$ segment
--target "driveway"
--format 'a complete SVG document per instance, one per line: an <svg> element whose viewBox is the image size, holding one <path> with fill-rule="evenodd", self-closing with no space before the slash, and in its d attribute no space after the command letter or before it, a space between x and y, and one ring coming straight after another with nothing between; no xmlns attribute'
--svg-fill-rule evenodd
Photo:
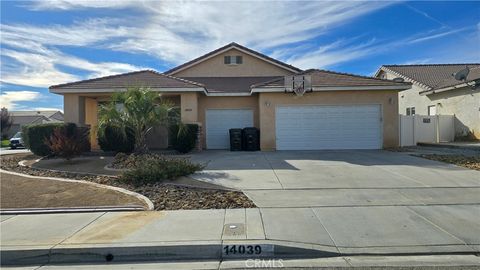
<svg viewBox="0 0 480 270"><path fill-rule="evenodd" d="M353 253L360 252L381 254L390 253L410 253L465 252L480 251L480 172L412 156L406 153L377 150L362 151L305 151L247 152L207 151L192 155L194 161L208 163L205 171L192 176L196 179L243 190L259 208L266 239L334 246L340 253Z"/></svg>
<svg viewBox="0 0 480 270"><path fill-rule="evenodd" d="M242 190L260 207L302 207L335 206L394 205L468 204L480 204L480 172L467 169L448 164L411 156L405 153L376 150L363 150L361 151L297 151L251 152L206 151L193 155L191 160L208 164L204 171L193 176L196 179Z"/></svg>

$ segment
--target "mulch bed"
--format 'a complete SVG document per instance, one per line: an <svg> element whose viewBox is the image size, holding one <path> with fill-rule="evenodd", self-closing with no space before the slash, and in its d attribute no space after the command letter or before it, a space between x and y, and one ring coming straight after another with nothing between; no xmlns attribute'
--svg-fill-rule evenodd
<svg viewBox="0 0 480 270"><path fill-rule="evenodd" d="M90 181L96 183L119 187L139 193L149 198L153 203L156 210L204 209L246 208L252 208L257 206L246 196L242 193L243 192L185 187L161 183L149 184L138 187L124 183L119 182L117 177L109 176L97 176L73 173L56 172L42 169L20 166L18 162L25 159L37 159L37 156L24 154L1 156L0 168L11 171L37 176L66 178L71 179Z"/></svg>
<svg viewBox="0 0 480 270"><path fill-rule="evenodd" d="M459 166L465 167L471 169L480 171L480 154L479 156L475 156L453 155L448 155L428 154L430 155L425 154L423 155L419 155L420 157L428 159L442 162L449 163Z"/></svg>

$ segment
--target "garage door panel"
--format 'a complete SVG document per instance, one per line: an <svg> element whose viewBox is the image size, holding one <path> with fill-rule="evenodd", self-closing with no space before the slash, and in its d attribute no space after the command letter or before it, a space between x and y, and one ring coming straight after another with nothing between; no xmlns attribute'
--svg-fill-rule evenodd
<svg viewBox="0 0 480 270"><path fill-rule="evenodd" d="M293 106L277 107L276 114L276 142L278 150L307 150L330 149L377 149L381 147L381 127L380 118L381 112L380 105L331 106L322 106Z"/></svg>
<svg viewBox="0 0 480 270"><path fill-rule="evenodd" d="M230 147L229 136L229 129L236 128L253 127L253 110L249 109L206 109L206 137L207 149L227 149Z"/></svg>

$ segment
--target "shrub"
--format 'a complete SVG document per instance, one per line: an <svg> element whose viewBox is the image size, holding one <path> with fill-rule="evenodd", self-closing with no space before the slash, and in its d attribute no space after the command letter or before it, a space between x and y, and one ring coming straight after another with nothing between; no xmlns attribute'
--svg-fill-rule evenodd
<svg viewBox="0 0 480 270"><path fill-rule="evenodd" d="M44 156L51 155L52 151L46 143L46 139L49 139L57 128L65 129L68 134L72 134L72 132L76 132L78 130L87 133L87 139L82 141L83 146L82 147L83 151L86 152L90 151L90 144L88 138L88 128L84 127L78 127L72 123L48 123L50 124L45 124L24 126L22 129L22 137L26 148L30 149L34 154L40 156Z"/></svg>
<svg viewBox="0 0 480 270"><path fill-rule="evenodd" d="M50 137L45 139L45 143L49 148L52 154L59 157L69 160L76 156L77 156L86 151L90 150L88 146L90 145L88 137L89 136L88 129L82 128L77 128L74 124L70 124L63 127L58 127L54 129L53 133Z"/></svg>
<svg viewBox="0 0 480 270"><path fill-rule="evenodd" d="M104 151L112 151L116 153L120 152L125 153L130 153L134 150L135 144L135 136L133 131L129 128L125 128L124 133L121 128L109 125L107 125L99 132L99 136L98 140L100 148Z"/></svg>
<svg viewBox="0 0 480 270"><path fill-rule="evenodd" d="M174 149L182 153L187 153L194 149L195 147L198 135L198 130L199 128L197 124L186 124L184 125L171 125L170 131L171 137L170 135L171 144Z"/></svg>
<svg viewBox="0 0 480 270"><path fill-rule="evenodd" d="M61 123L52 123L46 124L23 126L22 130L22 137L26 148L30 149L35 155L42 156L50 155L51 151L49 147L45 144L45 139L49 138L53 133L54 129L65 126L65 124Z"/></svg>
<svg viewBox="0 0 480 270"><path fill-rule="evenodd" d="M174 179L179 177L188 175L203 169L203 165L192 163L187 159L181 158L169 158L161 157L155 159L149 158L145 158L141 166L136 167L136 168L125 172L121 175L120 180L126 183L130 183L137 186L146 184L159 182L170 179Z"/></svg>

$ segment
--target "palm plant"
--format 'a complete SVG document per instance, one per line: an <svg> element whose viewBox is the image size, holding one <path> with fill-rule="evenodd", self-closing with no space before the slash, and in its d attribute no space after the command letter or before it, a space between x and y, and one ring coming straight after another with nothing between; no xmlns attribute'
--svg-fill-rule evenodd
<svg viewBox="0 0 480 270"><path fill-rule="evenodd" d="M113 94L110 102L100 106L99 115L99 132L103 131L107 125L115 127L124 132L128 129L132 130L135 136L135 142L134 153L145 153L148 149L146 142L146 137L149 131L158 125L166 125L171 120L173 107L172 103L161 98L159 94L145 87L131 87L125 92L117 92Z"/></svg>

